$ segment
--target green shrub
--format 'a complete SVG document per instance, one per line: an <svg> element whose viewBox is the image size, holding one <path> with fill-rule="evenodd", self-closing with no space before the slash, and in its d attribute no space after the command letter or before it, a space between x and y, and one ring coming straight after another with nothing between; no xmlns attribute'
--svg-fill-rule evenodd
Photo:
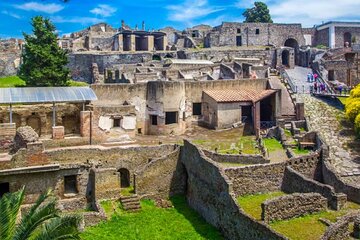
<svg viewBox="0 0 360 240"><path fill-rule="evenodd" d="M22 87L26 86L25 80L24 82L20 77L16 76L8 76L6 77L1 77L0 80L0 86L1 88L16 87Z"/></svg>
<svg viewBox="0 0 360 240"><path fill-rule="evenodd" d="M345 114L348 119L352 122L354 122L356 117L360 112L360 98L349 98L349 100L347 102L345 109Z"/></svg>
<svg viewBox="0 0 360 240"><path fill-rule="evenodd" d="M352 98L360 98L360 85L356 86L352 91L351 89L350 96Z"/></svg>
<svg viewBox="0 0 360 240"><path fill-rule="evenodd" d="M360 114L358 114L355 119L354 126L357 136L360 136Z"/></svg>
<svg viewBox="0 0 360 240"><path fill-rule="evenodd" d="M67 85L73 87L77 87L88 86L88 84L84 82L81 82L70 80L68 82L67 80Z"/></svg>

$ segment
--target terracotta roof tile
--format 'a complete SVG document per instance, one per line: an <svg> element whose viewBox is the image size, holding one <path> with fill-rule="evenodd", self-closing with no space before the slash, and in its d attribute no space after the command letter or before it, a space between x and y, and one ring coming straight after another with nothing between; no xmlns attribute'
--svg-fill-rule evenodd
<svg viewBox="0 0 360 240"><path fill-rule="evenodd" d="M269 96L277 91L278 90L265 90L245 89L230 89L228 90L205 90L204 93L215 100L217 102L257 102Z"/></svg>

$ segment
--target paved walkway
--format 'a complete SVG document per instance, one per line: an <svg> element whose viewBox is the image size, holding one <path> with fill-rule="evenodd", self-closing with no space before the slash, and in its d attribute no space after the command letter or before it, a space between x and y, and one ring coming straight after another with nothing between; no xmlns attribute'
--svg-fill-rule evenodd
<svg viewBox="0 0 360 240"><path fill-rule="evenodd" d="M355 139L351 125L346 124L346 121L340 121L345 119L344 112L340 105L336 105L336 103L333 99L319 98L314 97L309 94L309 86L312 84L307 82L307 73L311 70L307 68L297 67L294 69L286 70L291 78L295 79L294 82L299 89L297 99L302 99L305 104L305 115L308 117L310 130L317 131L326 144L330 147L330 156L331 162L340 176L346 181L360 184L360 153L360 145ZM305 94L300 91L304 85Z"/></svg>
<svg viewBox="0 0 360 240"><path fill-rule="evenodd" d="M311 72L313 71L309 68L299 67L297 66L293 69L287 69L286 71L289 76L293 81L294 85L297 86L298 93L310 93L310 86L312 86L314 84L312 83L307 82L307 75L310 71Z"/></svg>

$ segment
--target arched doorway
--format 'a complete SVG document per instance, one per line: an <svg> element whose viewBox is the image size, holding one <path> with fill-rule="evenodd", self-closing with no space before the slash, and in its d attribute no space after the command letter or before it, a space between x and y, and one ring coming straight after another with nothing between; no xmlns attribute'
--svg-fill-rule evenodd
<svg viewBox="0 0 360 240"><path fill-rule="evenodd" d="M120 175L120 184L121 188L125 188L130 187L130 174L129 170L125 168L122 168L118 170L118 171Z"/></svg>
<svg viewBox="0 0 360 240"><path fill-rule="evenodd" d="M298 59L299 53L299 45L296 39L292 38L290 38L285 41L284 46L293 48L294 49L295 57L295 64L298 65L299 63Z"/></svg>
<svg viewBox="0 0 360 240"><path fill-rule="evenodd" d="M27 118L27 125L33 128L36 133L40 136L41 134L41 121L40 117L39 117L35 115L31 115L31 116Z"/></svg>
<svg viewBox="0 0 360 240"><path fill-rule="evenodd" d="M290 54L288 50L283 50L282 53L282 65L285 66L289 67L289 56Z"/></svg>
<svg viewBox="0 0 360 240"><path fill-rule="evenodd" d="M344 33L344 46L346 46L347 41L349 43L349 47L351 47L352 39L352 34L348 32Z"/></svg>

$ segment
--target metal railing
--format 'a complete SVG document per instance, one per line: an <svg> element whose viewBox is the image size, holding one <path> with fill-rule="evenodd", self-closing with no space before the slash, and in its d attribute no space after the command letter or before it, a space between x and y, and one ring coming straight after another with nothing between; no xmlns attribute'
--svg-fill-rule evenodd
<svg viewBox="0 0 360 240"><path fill-rule="evenodd" d="M280 72L283 79L286 80L286 81L289 85L291 89L294 93L297 93L298 91L297 86L295 85L290 77L285 70L286 69L281 69Z"/></svg>
<svg viewBox="0 0 360 240"><path fill-rule="evenodd" d="M328 82L322 78L322 77L318 71L317 70L313 71L318 75L317 81L319 82L317 83L324 84L325 86L325 92L332 94L335 94L335 91L332 86L330 86Z"/></svg>

